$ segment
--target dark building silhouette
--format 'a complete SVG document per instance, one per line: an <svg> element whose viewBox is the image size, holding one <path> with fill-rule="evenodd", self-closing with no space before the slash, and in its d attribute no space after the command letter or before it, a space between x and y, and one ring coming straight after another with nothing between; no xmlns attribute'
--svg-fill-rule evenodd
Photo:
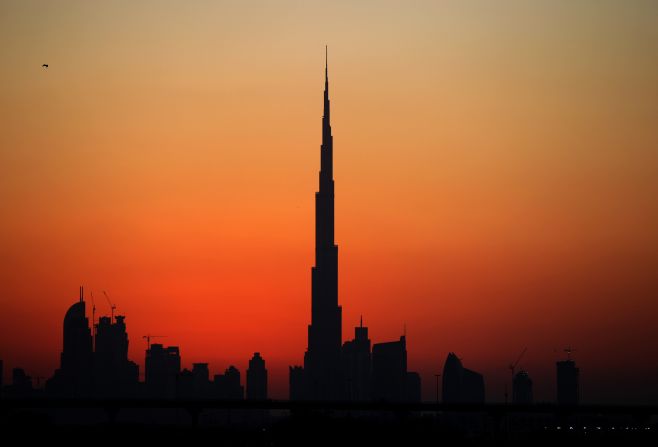
<svg viewBox="0 0 658 447"><path fill-rule="evenodd" d="M4 384L4 367L3 360L0 360L0 397L2 397Z"/></svg>
<svg viewBox="0 0 658 447"><path fill-rule="evenodd" d="M372 400L397 402L410 401L420 401L420 377L417 373L407 372L406 336L401 336L399 341L374 344L372 352Z"/></svg>
<svg viewBox="0 0 658 447"><path fill-rule="evenodd" d="M443 402L448 403L484 403L485 399L485 392L483 376L477 372L464 368L459 358L453 353L449 353L444 364L442 379Z"/></svg>
<svg viewBox="0 0 658 447"><path fill-rule="evenodd" d="M267 383L268 379L267 374L267 370L265 367L265 361L257 351L250 360L246 375L246 394L247 399L256 400L263 400L267 399Z"/></svg>
<svg viewBox="0 0 658 447"><path fill-rule="evenodd" d="M406 400L410 402L421 402L421 380L420 375L416 372L408 372L406 378Z"/></svg>
<svg viewBox="0 0 658 447"><path fill-rule="evenodd" d="M305 400L305 392L306 388L304 371L303 367L299 366L289 366L289 400Z"/></svg>
<svg viewBox="0 0 658 447"><path fill-rule="evenodd" d="M139 370L138 365L128 359L128 338L124 316L115 316L114 322L111 317L101 317L96 327L96 333L94 359L94 377L96 394L102 396L132 396L136 394L139 377Z"/></svg>
<svg viewBox="0 0 658 447"><path fill-rule="evenodd" d="M341 343L341 308L338 304L338 248L334 241L334 191L333 168L333 138L331 133L328 69L326 64L325 71L324 109L322 124L321 166L319 176L319 190L316 194L315 206L315 265L312 269L312 290L311 323L308 327L308 346L304 357L305 397L312 399L329 400L341 398L342 384L340 365Z"/></svg>
<svg viewBox="0 0 658 447"><path fill-rule="evenodd" d="M63 348L60 358L60 366L46 383L46 393L50 396L81 397L94 395L101 397L128 397L137 395L139 382L139 370L138 365L128 359L128 336L126 330L125 317L101 317L95 326L95 337L93 337L86 314L86 308L82 286L80 287L79 300L68 309L65 315L63 325Z"/></svg>
<svg viewBox="0 0 658 447"><path fill-rule="evenodd" d="M178 376L177 381L176 394L178 398L195 398L194 387L194 374L188 369L183 369Z"/></svg>
<svg viewBox="0 0 658 447"><path fill-rule="evenodd" d="M153 344L146 350L145 367L145 382L147 394L152 397L172 398L176 396L176 385L178 376L180 372L181 362L179 348L176 346L170 346L165 348L162 344Z"/></svg>
<svg viewBox="0 0 658 447"><path fill-rule="evenodd" d="M574 361L570 359L563 361L559 361L556 363L557 371L557 400L558 404L579 404L579 368L577 368Z"/></svg>
<svg viewBox="0 0 658 447"><path fill-rule="evenodd" d="M404 400L406 385L407 366L406 345L405 336L401 336L399 341L374 344L372 352L372 395L374 400L393 401L400 401Z"/></svg>
<svg viewBox="0 0 658 447"><path fill-rule="evenodd" d="M244 398L244 390L241 384L240 372L235 366L229 366L223 375L214 375L214 395L219 398L233 400L240 400Z"/></svg>
<svg viewBox="0 0 658 447"><path fill-rule="evenodd" d="M239 370L234 366L229 366L224 375L225 379L225 384L226 388L225 393L225 397L229 399L244 399L244 389L241 383L241 376Z"/></svg>
<svg viewBox="0 0 658 447"><path fill-rule="evenodd" d="M80 287L79 301L73 304L66 312L63 323L63 349L60 356L60 368L55 371L54 376L46 382L46 390L50 395L71 396L85 396L90 394L92 389L93 360L92 341L92 336L86 312L86 307L84 299L83 287Z"/></svg>
<svg viewBox="0 0 658 447"><path fill-rule="evenodd" d="M354 339L344 343L342 350L343 376L345 379L345 395L348 400L359 401L370 400L371 396L370 384L371 378L371 342L368 336L368 328L363 326L363 322L361 318L360 326L355 327L355 335Z"/></svg>
<svg viewBox="0 0 658 447"><path fill-rule="evenodd" d="M513 382L513 403L518 404L529 404L533 403L533 394L532 381L529 376L527 372L522 370L517 373L514 377Z"/></svg>
<svg viewBox="0 0 658 447"><path fill-rule="evenodd" d="M22 368L13 368L12 373L12 384L5 387L5 395L9 397L21 398L30 397L32 396L34 391L32 379Z"/></svg>
<svg viewBox="0 0 658 447"><path fill-rule="evenodd" d="M210 381L210 375L208 365L208 363L193 363L192 368L192 396L198 398L210 398L213 394Z"/></svg>

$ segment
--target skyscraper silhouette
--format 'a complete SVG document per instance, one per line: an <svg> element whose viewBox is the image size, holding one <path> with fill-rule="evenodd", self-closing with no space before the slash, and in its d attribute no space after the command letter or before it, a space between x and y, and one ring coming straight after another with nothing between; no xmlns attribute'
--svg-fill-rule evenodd
<svg viewBox="0 0 658 447"><path fill-rule="evenodd" d="M562 361L558 361L556 364L557 370L557 400L558 404L579 404L579 368L577 368L574 361L570 359Z"/></svg>
<svg viewBox="0 0 658 447"><path fill-rule="evenodd" d="M373 399L377 401L402 401L405 391L407 368L406 338L402 336L399 341L379 343L373 345L372 356L372 387Z"/></svg>
<svg viewBox="0 0 658 447"><path fill-rule="evenodd" d="M522 370L517 373L516 374L513 379L513 396L512 401L516 404L529 404L533 403L533 398L532 381L527 372Z"/></svg>
<svg viewBox="0 0 658 447"><path fill-rule="evenodd" d="M259 352L255 352L250 362L246 374L246 391L247 399L258 400L262 400L267 399L267 370L265 367L265 362Z"/></svg>
<svg viewBox="0 0 658 447"><path fill-rule="evenodd" d="M370 384L371 378L371 341L368 337L368 328L363 326L362 318L360 325L355 328L355 336L353 340L346 341L342 348L342 354L343 372L346 387L345 396L348 400L363 401L370 400L371 396Z"/></svg>
<svg viewBox="0 0 658 447"><path fill-rule="evenodd" d="M6 387L6 394L10 397L14 397L23 398L31 396L34 390L33 388L32 377L27 374L23 368L12 368L12 384Z"/></svg>
<svg viewBox="0 0 658 447"><path fill-rule="evenodd" d="M192 368L192 374L193 392L195 397L200 398L204 397L206 398L210 397L211 392L210 381L209 382L210 376L208 363L202 362L193 363Z"/></svg>
<svg viewBox="0 0 658 447"><path fill-rule="evenodd" d="M63 323L63 348L60 358L60 368L56 370L54 376L46 382L46 388L51 395L76 396L84 396L91 393L93 360L92 345L92 336L86 312L83 289L81 285L79 300L69 307L65 315Z"/></svg>
<svg viewBox="0 0 658 447"><path fill-rule="evenodd" d="M114 397L121 396L134 396L137 391L139 376L139 368L137 364L128 359L128 346L129 342L124 316L117 316L113 318L105 316L100 318L97 326L94 357L94 378L97 395Z"/></svg>
<svg viewBox="0 0 658 447"><path fill-rule="evenodd" d="M311 323L308 327L308 346L304 359L304 379L307 399L333 399L340 398L341 385L340 362L341 338L341 308L338 304L338 248L334 241L334 191L333 168L333 139L331 131L328 73L328 64L326 60L325 71L324 111L322 123L321 167L319 175L319 190L316 194L315 265L312 269L312 298Z"/></svg>
<svg viewBox="0 0 658 447"><path fill-rule="evenodd" d="M303 367L299 366L289 366L289 400L303 400L305 397L305 384L304 371Z"/></svg>
<svg viewBox="0 0 658 447"><path fill-rule="evenodd" d="M146 350L145 367L145 382L147 391L150 397L172 398L176 396L176 386L177 378L180 372L181 362L180 352L178 346L170 346L165 348L162 344L153 344Z"/></svg>
<svg viewBox="0 0 658 447"><path fill-rule="evenodd" d="M407 371L406 337L402 335L398 341L374 344L372 351L372 400L397 402L408 401L420 401L420 376L416 373Z"/></svg>
<svg viewBox="0 0 658 447"><path fill-rule="evenodd" d="M485 399L485 395L484 380L482 375L476 372L463 367L460 359L453 353L449 353L444 364L442 388L443 396L443 402L448 403L484 403Z"/></svg>
<svg viewBox="0 0 658 447"><path fill-rule="evenodd" d="M244 389L241 384L240 372L236 367L231 365L225 370L224 374L217 374L214 376L213 387L214 389L212 394L216 397L223 399L240 400L244 398Z"/></svg>

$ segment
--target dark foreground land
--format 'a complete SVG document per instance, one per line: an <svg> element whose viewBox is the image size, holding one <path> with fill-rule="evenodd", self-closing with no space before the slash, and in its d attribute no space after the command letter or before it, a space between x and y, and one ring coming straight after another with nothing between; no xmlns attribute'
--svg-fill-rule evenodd
<svg viewBox="0 0 658 447"><path fill-rule="evenodd" d="M584 411L552 406L519 407L492 405L456 407L429 406L413 407L401 405L347 409L340 404L329 404L324 408L318 404L287 405L271 403L267 409L253 408L253 404L215 402L210 405L192 401L178 408L173 402L159 406L148 407L152 402L123 402L119 405L112 401L69 402L65 401L5 402L0 405L0 431L4 437L3 445L41 444L46 445L133 445L284 446L336 446L353 445L366 446L389 445L407 446L452 445L479 446L497 445L552 446L575 445L658 445L658 422L653 408L645 407L629 408L626 412L620 407L584 407Z"/></svg>

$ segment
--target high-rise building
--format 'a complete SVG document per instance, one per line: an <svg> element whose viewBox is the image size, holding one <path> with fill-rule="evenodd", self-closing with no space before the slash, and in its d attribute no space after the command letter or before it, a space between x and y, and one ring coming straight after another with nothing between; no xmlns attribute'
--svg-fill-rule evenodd
<svg viewBox="0 0 658 447"><path fill-rule="evenodd" d="M195 389L194 376L193 372L186 368L179 373L177 378L176 395L179 398L195 398Z"/></svg>
<svg viewBox="0 0 658 447"><path fill-rule="evenodd" d="M27 374L23 368L13 368L12 373L12 384L6 387L5 394L10 397L30 397L34 391L32 377Z"/></svg>
<svg viewBox="0 0 658 447"><path fill-rule="evenodd" d="M145 383L148 395L153 397L172 398L176 396L176 383L179 372L180 374L181 360L178 346L170 346L165 348L162 344L151 344L146 352L145 365Z"/></svg>
<svg viewBox="0 0 658 447"><path fill-rule="evenodd" d="M289 366L289 400L303 400L306 398L305 393L306 388L305 381L304 371L303 367L299 366Z"/></svg>
<svg viewBox="0 0 658 447"><path fill-rule="evenodd" d="M94 360L94 377L96 393L102 396L131 396L136 395L139 377L139 370L138 365L128 359L128 346L129 342L124 316L116 316L113 321L111 317L100 317L96 330Z"/></svg>
<svg viewBox="0 0 658 447"><path fill-rule="evenodd" d="M513 403L518 404L531 404L533 401L533 386L532 381L527 372L522 370L517 373L514 377L513 382Z"/></svg>
<svg viewBox="0 0 658 447"><path fill-rule="evenodd" d="M557 400L558 404L579 404L579 368L577 368L574 361L570 359L563 361L559 361L556 363L557 371Z"/></svg>
<svg viewBox="0 0 658 447"><path fill-rule="evenodd" d="M464 368L459 358L453 353L449 353L444 364L442 379L443 402L448 403L484 403L485 399L485 395L484 380L482 375L474 371Z"/></svg>
<svg viewBox="0 0 658 447"><path fill-rule="evenodd" d="M218 374L214 376L214 395L219 398L223 399L240 400L244 398L244 389L241 384L240 372L236 367L231 365L225 370L224 374Z"/></svg>
<svg viewBox="0 0 658 447"><path fill-rule="evenodd" d="M239 371L236 367L231 365L226 369L224 374L225 380L225 398L230 399L236 400L240 400L244 398L244 389L241 383L241 375Z"/></svg>
<svg viewBox="0 0 658 447"><path fill-rule="evenodd" d="M65 315L63 323L63 349L60 356L60 367L55 372L54 376L46 382L46 390L51 395L70 396L85 396L91 393L93 369L92 336L86 312L83 289L81 285L79 300L69 307Z"/></svg>
<svg viewBox="0 0 658 447"><path fill-rule="evenodd" d="M211 392L210 377L208 363L193 363L192 368L192 390L194 397L201 398L207 398L211 397Z"/></svg>
<svg viewBox="0 0 658 447"><path fill-rule="evenodd" d="M338 248L334 241L334 191L333 168L333 139L331 131L328 74L328 66L326 62L325 69L324 109L322 124L321 165L319 175L319 189L315 197L315 265L312 269L312 290L311 323L308 327L308 345L304 360L304 372L305 394L307 398L325 400L340 399L343 386L340 367L341 333L341 308L338 304Z"/></svg>
<svg viewBox="0 0 658 447"><path fill-rule="evenodd" d="M257 351L250 360L246 375L246 389L247 399L256 400L263 400L267 399L267 370L265 367L265 361Z"/></svg>
<svg viewBox="0 0 658 447"><path fill-rule="evenodd" d="M417 403L421 401L421 379L419 373L415 372L407 372L406 378L406 382L405 401Z"/></svg>
<svg viewBox="0 0 658 447"><path fill-rule="evenodd" d="M407 400L407 363L406 340L406 336L401 336L399 341L373 344L372 353L372 398L376 401L385 401L398 402Z"/></svg>
<svg viewBox="0 0 658 447"><path fill-rule="evenodd" d="M371 398L370 384L371 376L371 342L368 336L368 328L363 326L363 322L361 318L360 326L355 327L355 335L354 339L344 343L342 350L343 376L345 380L345 396L348 400L357 401L365 401Z"/></svg>

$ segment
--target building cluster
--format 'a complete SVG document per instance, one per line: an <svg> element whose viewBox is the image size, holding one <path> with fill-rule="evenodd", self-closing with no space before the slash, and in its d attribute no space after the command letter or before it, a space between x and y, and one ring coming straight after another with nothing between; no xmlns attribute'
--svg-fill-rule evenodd
<svg viewBox="0 0 658 447"><path fill-rule="evenodd" d="M63 348L60 358L60 366L45 384L44 395L52 397L83 397L116 398L142 397L175 399L180 398L192 398L243 399L245 395L240 372L235 366L229 366L224 373L215 375L211 380L207 363L194 363L191 371L182 368L179 347L150 343L146 351L144 382L139 382L139 366L128 359L128 337L124 316L102 317L93 326L93 334L86 316L83 289L80 287L80 299L66 311L63 327ZM247 399L267 400L267 371L264 360L259 353L255 353L249 364L246 377ZM35 390L31 378L20 368L14 368L12 385L4 387L4 395L20 397L32 396ZM2 388L2 376L0 372L0 388Z"/></svg>
<svg viewBox="0 0 658 447"><path fill-rule="evenodd" d="M322 141L320 152L319 189L315 196L315 264L312 268L311 323L308 327L308 342L303 365L289 367L290 400L317 400L419 402L421 398L421 380L419 374L408 370L406 334L394 341L372 344L362 320L351 340L342 343L342 309L338 302L338 248L334 240L333 136L331 131L328 70L325 66L324 111L322 121ZM128 359L128 338L124 316L101 317L98 322L93 321L93 335L87 317L82 287L79 300L70 307L64 318L63 349L61 355L60 367L46 384L46 393L56 396L96 396L100 397L145 396L157 398L202 398L243 399L245 394L239 369L231 366L211 379L207 363L195 363L191 370L182 369L179 347L149 344L146 352L144 382L139 383L139 366ZM485 383L482 375L463 366L461 360L451 352L445 362L442 377L443 402L452 403L483 403L485 399ZM557 401L562 404L573 404L579 401L579 372L572 359L557 363ZM246 372L246 398L251 399L266 399L268 395L265 362L259 353L255 353ZM519 371L513 378L513 402L523 404L533 402L532 381L526 371ZM29 395L32 389L31 379L20 369L14 369L12 385L4 387L6 394Z"/></svg>

